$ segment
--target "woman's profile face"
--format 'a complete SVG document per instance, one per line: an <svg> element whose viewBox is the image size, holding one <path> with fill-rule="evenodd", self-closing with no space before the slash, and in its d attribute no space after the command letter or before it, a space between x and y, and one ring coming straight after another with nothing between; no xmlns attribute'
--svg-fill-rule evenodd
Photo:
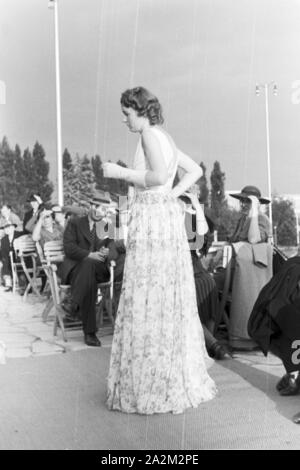
<svg viewBox="0 0 300 470"><path fill-rule="evenodd" d="M44 228L49 229L51 229L53 225L53 220L52 213L53 212L49 211L48 212L43 219L43 224Z"/></svg>
<svg viewBox="0 0 300 470"><path fill-rule="evenodd" d="M130 107L126 107L122 106L121 108L124 116L123 121L127 126L131 132L141 132L143 129L147 121L147 119L142 116L138 116L136 111L132 108Z"/></svg>
<svg viewBox="0 0 300 470"><path fill-rule="evenodd" d="M241 199L240 202L240 210L243 214L248 215L249 211L250 213L251 205L252 205L251 200L247 199Z"/></svg>

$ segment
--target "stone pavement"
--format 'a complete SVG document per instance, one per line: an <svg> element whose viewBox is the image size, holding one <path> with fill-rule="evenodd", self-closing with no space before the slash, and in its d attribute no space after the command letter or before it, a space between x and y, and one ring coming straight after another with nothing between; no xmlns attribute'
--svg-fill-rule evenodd
<svg viewBox="0 0 300 470"><path fill-rule="evenodd" d="M25 303L21 296L3 292L4 288L0 286L0 345L0 376L1 390L0 413L0 450L35 449L75 449L220 449L300 449L300 426L295 425L291 418L299 409L299 397L281 397L274 386L284 372L281 362L273 356L264 357L261 351L235 354L233 360L215 361L208 372L216 383L219 391L217 397L194 410L187 410L182 416L169 414L152 416L132 415L109 411L106 406L106 381L108 372L112 337L112 327L104 327L98 332L103 348L92 348L84 344L82 330L67 331L68 341L63 341L59 329L57 338L53 336L53 313L45 324L42 320L42 313L47 300L41 301L31 294Z"/></svg>
<svg viewBox="0 0 300 470"><path fill-rule="evenodd" d="M76 351L90 348L84 344L83 334L82 329L67 331L67 343L63 339L59 328L56 338L53 334L53 327L54 319L53 310L48 317L47 322L43 322L42 317L42 313L47 301L47 297L41 300L32 294L28 295L26 302L19 294L13 294L10 292L4 292L4 287L0 285L0 363L4 363L7 359L64 353L71 351ZM103 347L110 347L112 339L112 328L109 326L99 329L98 336L101 340Z"/></svg>
<svg viewBox="0 0 300 470"><path fill-rule="evenodd" d="M4 287L0 285L0 364L12 358L21 358L64 353L68 352L92 349L84 344L82 329L67 331L67 343L63 339L59 328L57 336L53 336L53 325L54 319L53 312L50 312L46 323L42 321L42 313L47 301L47 298L40 300L34 294L29 294L26 301L18 294L4 292ZM266 357L259 351L252 352L240 352L234 354L234 359L247 366L253 367L261 371L270 372L274 375L279 377L284 374L284 369L280 360L271 354ZM111 348L112 336L112 330L111 326L105 326L98 331L97 335L101 339L102 347L107 348ZM228 361L221 361L222 364Z"/></svg>

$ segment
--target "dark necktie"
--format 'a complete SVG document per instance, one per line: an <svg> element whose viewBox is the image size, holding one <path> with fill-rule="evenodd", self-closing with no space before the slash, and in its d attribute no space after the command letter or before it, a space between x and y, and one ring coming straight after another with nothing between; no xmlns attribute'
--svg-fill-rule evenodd
<svg viewBox="0 0 300 470"><path fill-rule="evenodd" d="M91 243L90 248L90 249L92 253L95 249L96 241L96 224L94 221L92 228L90 232Z"/></svg>

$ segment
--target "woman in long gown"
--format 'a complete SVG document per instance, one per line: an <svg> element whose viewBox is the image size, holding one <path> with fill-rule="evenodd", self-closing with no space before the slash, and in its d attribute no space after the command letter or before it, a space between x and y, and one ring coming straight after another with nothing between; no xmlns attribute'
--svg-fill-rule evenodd
<svg viewBox="0 0 300 470"><path fill-rule="evenodd" d="M107 404L110 409L131 413L149 414L170 412L179 413L190 407L197 407L200 403L212 399L216 393L215 384L208 374L205 361L209 361L205 348L203 333L198 314L192 264L184 223L184 204L176 199L201 177L202 170L192 159L177 149L172 139L160 126L163 121L159 100L144 88L138 87L122 93L121 103L124 120L130 131L139 133L140 137L134 161L134 170L124 168L116 164L106 162L103 166L105 177L125 179L135 185L135 196L131 208L131 218L129 224L123 282L113 340L108 381L108 393ZM179 183L172 190L172 185L178 166L182 167L186 173Z"/></svg>

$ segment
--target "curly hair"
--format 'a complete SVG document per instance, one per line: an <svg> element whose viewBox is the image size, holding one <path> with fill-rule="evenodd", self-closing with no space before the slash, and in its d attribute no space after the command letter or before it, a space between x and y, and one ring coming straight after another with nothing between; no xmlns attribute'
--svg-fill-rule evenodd
<svg viewBox="0 0 300 470"><path fill-rule="evenodd" d="M148 118L150 125L162 124L164 121L162 114L162 109L161 105L156 97L150 92L146 89L142 87L136 87L132 89L129 89L122 93L121 98L121 105L125 107L134 109L137 113L138 116L143 116Z"/></svg>

